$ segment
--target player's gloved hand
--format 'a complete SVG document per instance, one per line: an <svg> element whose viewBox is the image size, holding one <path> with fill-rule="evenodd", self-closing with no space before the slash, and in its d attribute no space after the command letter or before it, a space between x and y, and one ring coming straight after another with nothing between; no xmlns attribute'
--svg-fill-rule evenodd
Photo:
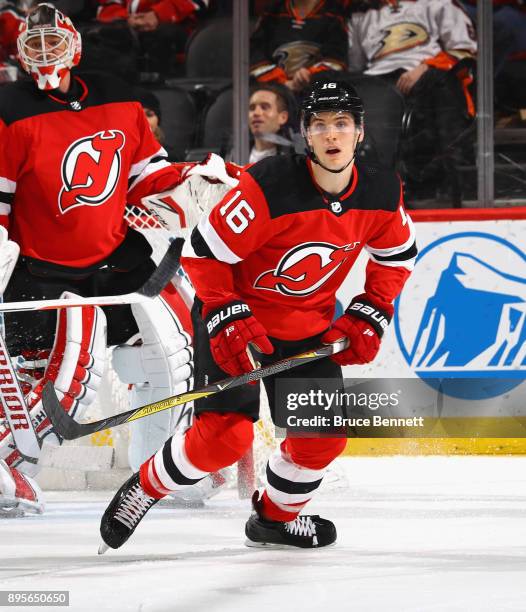
<svg viewBox="0 0 526 612"><path fill-rule="evenodd" d="M324 335L321 340L327 344L348 338L350 347L341 352L331 356L331 359L341 366L346 365L364 364L372 361L376 356L380 347L380 340L392 317L394 310L392 304L383 303L381 307L371 301L367 294L363 294L354 298L344 314L335 321L331 327Z"/></svg>
<svg viewBox="0 0 526 612"><path fill-rule="evenodd" d="M203 307L203 317L209 333L212 356L219 367L232 376L237 376L254 369L254 364L249 354L249 344L253 345L256 350L265 354L271 354L274 350L264 328L253 315L248 305L241 301L235 300L213 310Z"/></svg>

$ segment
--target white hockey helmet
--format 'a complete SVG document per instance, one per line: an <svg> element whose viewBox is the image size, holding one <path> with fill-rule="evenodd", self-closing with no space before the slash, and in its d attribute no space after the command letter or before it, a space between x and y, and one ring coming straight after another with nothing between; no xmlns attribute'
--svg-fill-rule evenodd
<svg viewBox="0 0 526 612"><path fill-rule="evenodd" d="M17 41L18 55L21 64L25 71L31 75L41 90L52 90L58 88L61 80L68 71L79 63L81 55L81 37L69 18L59 11L53 5L46 3L41 3L29 14L21 26Z"/></svg>

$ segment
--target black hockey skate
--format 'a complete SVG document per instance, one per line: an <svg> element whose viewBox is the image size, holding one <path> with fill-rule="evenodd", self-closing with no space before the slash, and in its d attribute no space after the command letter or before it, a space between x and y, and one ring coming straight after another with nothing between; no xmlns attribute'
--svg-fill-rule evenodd
<svg viewBox="0 0 526 612"><path fill-rule="evenodd" d="M122 486L115 495L105 511L101 520L100 531L104 543L99 547L99 554L103 554L110 547L116 549L123 545L132 534L139 523L151 507L159 500L149 496L143 489L139 480L139 473L134 473Z"/></svg>
<svg viewBox="0 0 526 612"><path fill-rule="evenodd" d="M333 544L336 540L337 535L335 526L332 522L317 515L308 515L298 516L294 521L288 522L269 521L261 517L259 510L260 504L258 491L253 494L252 500L254 511L245 526L245 533L247 537L245 544L250 547L274 547L279 548L284 547L317 548Z"/></svg>

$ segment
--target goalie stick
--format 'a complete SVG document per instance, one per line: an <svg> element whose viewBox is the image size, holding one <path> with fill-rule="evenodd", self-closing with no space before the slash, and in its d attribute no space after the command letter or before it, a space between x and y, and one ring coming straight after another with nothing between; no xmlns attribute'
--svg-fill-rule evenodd
<svg viewBox="0 0 526 612"><path fill-rule="evenodd" d="M281 360L269 365L238 376L227 378L199 389L177 395L131 410L89 423L79 423L66 412L61 405L51 382L47 383L43 389L42 400L44 409L58 434L68 440L76 439L109 428L142 418L170 408L219 393L225 390L240 386L289 369L326 357L344 350L348 345L348 340L333 343Z"/></svg>
<svg viewBox="0 0 526 612"><path fill-rule="evenodd" d="M31 464L36 464L40 453L40 443L34 428L30 415L3 336L0 333L0 404L2 408L16 448L24 460Z"/></svg>
<svg viewBox="0 0 526 612"><path fill-rule="evenodd" d="M138 289L134 292L121 295L88 297L84 298L63 298L48 300L36 300L0 303L0 313L9 312L56 309L66 307L93 305L104 306L137 303L156 296L161 292L175 274L179 264L184 238L174 238L162 259L148 280Z"/></svg>

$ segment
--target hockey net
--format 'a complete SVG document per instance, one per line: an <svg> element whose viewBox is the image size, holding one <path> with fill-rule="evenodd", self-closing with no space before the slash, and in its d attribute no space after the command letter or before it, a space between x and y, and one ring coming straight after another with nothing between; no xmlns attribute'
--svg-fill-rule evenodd
<svg viewBox="0 0 526 612"><path fill-rule="evenodd" d="M44 488L64 489L99 488L114 487L120 484L130 470L128 460L129 431L126 425L110 430L105 430L92 435L89 440L82 439L74 442L68 443L53 451L48 451L49 456L43 463L49 467L42 470L42 475L39 479ZM261 419L255 425L255 437L253 447L237 465L237 473L229 480L237 487L241 497L246 497L263 482L267 459L277 445L274 428L270 415L266 394L262 390L261 401ZM159 216L154 211L142 206L127 206L125 217L130 226L143 233L152 247L152 257L157 264L166 251L173 235ZM128 385L121 382L112 367L109 353L105 373L98 396L89 412L89 420L97 419L130 409ZM67 461L69 469L62 471L60 468Z"/></svg>

